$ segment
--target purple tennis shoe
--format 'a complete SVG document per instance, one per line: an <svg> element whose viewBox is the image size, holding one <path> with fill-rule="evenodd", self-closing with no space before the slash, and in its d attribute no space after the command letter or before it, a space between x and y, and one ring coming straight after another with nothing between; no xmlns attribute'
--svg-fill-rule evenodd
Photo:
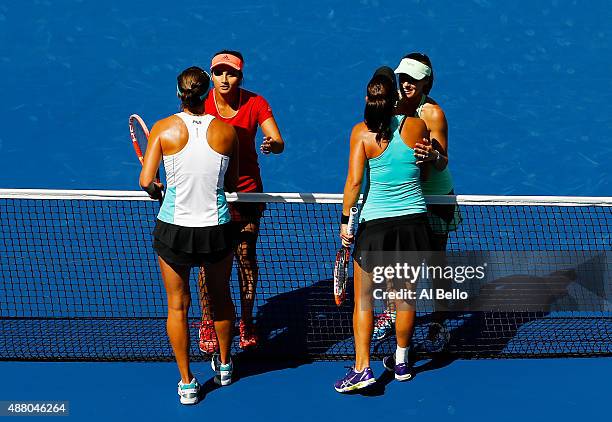
<svg viewBox="0 0 612 422"><path fill-rule="evenodd" d="M383 359L383 365L387 371L392 371L395 375L395 379L399 381L405 381L410 380L413 376L412 367L408 362L397 363L395 360L395 355L393 354L388 356Z"/></svg>
<svg viewBox="0 0 612 422"><path fill-rule="evenodd" d="M339 380L335 383L334 387L337 392L344 393L365 388L375 383L376 380L370 367L365 367L362 372L357 372L354 367L351 367L345 376L345 377Z"/></svg>

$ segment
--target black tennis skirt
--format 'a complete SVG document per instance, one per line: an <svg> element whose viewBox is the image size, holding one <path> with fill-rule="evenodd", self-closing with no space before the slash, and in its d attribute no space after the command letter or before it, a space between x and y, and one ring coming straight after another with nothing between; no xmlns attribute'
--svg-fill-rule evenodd
<svg viewBox="0 0 612 422"><path fill-rule="evenodd" d="M356 236L353 257L366 272L371 272L374 266L381 266L394 265L398 259L402 259L401 254L393 254L393 252L424 251L423 257L427 256L425 252L431 251L431 230L426 213L421 213L395 217L376 219L360 223Z"/></svg>
<svg viewBox="0 0 612 422"><path fill-rule="evenodd" d="M164 222L158 219L153 234L154 238L153 248L163 260L170 264L189 266L201 266L218 262L225 258L231 251L234 243L235 235L235 229L233 223L207 227L184 227Z"/></svg>

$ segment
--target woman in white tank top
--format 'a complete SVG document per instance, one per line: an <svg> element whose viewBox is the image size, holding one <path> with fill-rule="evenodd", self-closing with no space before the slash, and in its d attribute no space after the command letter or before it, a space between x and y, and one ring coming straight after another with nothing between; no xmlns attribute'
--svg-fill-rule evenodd
<svg viewBox="0 0 612 422"><path fill-rule="evenodd" d="M229 288L232 259L233 236L230 227L230 216L225 194L225 190L234 191L237 179L237 137L233 127L204 113L203 99L209 89L210 77L201 68L191 67L182 72L177 79L177 95L181 101L181 112L158 121L152 128L140 178L140 185L154 198L161 196L162 185L152 181L162 160L166 171L167 189L156 223L153 246L156 251L168 299L167 331L173 348L181 377L177 390L182 404L195 404L199 399L199 384L190 369L189 360L190 341L187 320L191 297L189 283L191 267L205 266L208 276L206 281L216 331L220 347L220 354L213 357L213 368L216 372L215 381L222 385L231 383L232 365L230 353L234 315L234 309Z"/></svg>

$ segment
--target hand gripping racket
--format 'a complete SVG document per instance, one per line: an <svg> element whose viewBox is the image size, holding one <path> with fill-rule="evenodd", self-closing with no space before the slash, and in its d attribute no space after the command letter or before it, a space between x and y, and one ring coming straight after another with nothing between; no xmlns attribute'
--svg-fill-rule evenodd
<svg viewBox="0 0 612 422"><path fill-rule="evenodd" d="M132 144L138 159L142 166L144 159L144 155L141 146L145 146L145 151L148 143L149 131L143 119L137 114L132 114L129 118L129 127ZM159 169L156 174L155 182L159 183L160 181ZM158 200L162 203L163 199Z"/></svg>
<svg viewBox="0 0 612 422"><path fill-rule="evenodd" d="M334 268L334 298L337 306L341 306L345 299L346 295L346 286L348 278L348 266L350 259L350 248L342 246L337 252ZM354 233L354 229L355 219L358 212L357 207L352 207L349 215L348 230L348 234L351 235Z"/></svg>

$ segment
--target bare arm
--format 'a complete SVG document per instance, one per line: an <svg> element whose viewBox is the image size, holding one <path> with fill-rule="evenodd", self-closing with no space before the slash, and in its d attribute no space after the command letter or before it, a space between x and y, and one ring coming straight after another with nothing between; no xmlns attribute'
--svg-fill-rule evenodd
<svg viewBox="0 0 612 422"><path fill-rule="evenodd" d="M350 146L349 165L347 177L344 189L342 214L346 216L350 215L350 209L357 203L361 189L364 169L367 158L363 142L363 134L365 126L362 122L353 128L350 140ZM353 240L353 236L347 235L347 224L341 224L341 236L343 240L343 245L348 246Z"/></svg>
<svg viewBox="0 0 612 422"><path fill-rule="evenodd" d="M432 145L439 153L439 157L433 163L435 168L440 171L444 170L448 164L448 124L444 113L440 108L436 108L431 111L430 116L426 122L429 128Z"/></svg>
<svg viewBox="0 0 612 422"><path fill-rule="evenodd" d="M239 178L239 158L238 139L235 131L232 127L233 133L233 151L230 158L224 181L224 188L226 192L236 192L238 184Z"/></svg>
<svg viewBox="0 0 612 422"><path fill-rule="evenodd" d="M284 141L281 136L280 131L274 117L270 117L261 124L261 128L264 135L262 144L260 149L264 154L268 154L271 152L275 154L281 154L284 150Z"/></svg>
<svg viewBox="0 0 612 422"><path fill-rule="evenodd" d="M432 161L433 166L440 171L444 170L448 164L448 124L444 113L440 107L436 106L425 108L423 115L423 119L426 123L430 133L430 143L420 143L415 146L415 153L419 161Z"/></svg>

